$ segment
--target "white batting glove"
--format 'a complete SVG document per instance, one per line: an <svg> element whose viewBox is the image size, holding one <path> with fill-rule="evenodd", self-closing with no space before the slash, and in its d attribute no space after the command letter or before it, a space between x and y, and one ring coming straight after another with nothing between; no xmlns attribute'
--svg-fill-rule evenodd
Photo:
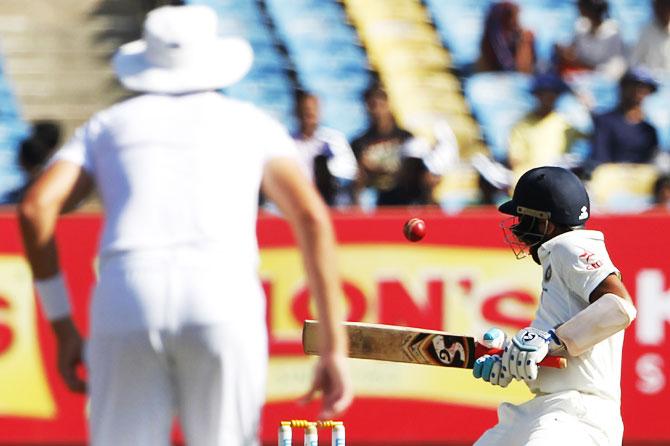
<svg viewBox="0 0 670 446"><path fill-rule="evenodd" d="M476 360L473 369L473 375L475 378L482 379L490 384L505 387L511 382L512 376L508 373L502 372L502 361L500 355L484 355ZM500 329L492 328L485 333L480 342L488 348L502 348L505 343L506 337L504 333Z"/></svg>
<svg viewBox="0 0 670 446"><path fill-rule="evenodd" d="M537 378L538 370L537 364L545 358L549 351L560 347L562 344L552 329L548 333L532 327L528 327L521 330L510 340L506 343L502 357L502 369L501 373L509 374L514 378L518 380L532 381Z"/></svg>

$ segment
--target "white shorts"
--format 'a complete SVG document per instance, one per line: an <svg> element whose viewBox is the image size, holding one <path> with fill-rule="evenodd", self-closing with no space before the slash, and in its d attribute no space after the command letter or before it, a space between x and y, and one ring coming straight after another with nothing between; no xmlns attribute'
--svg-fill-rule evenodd
<svg viewBox="0 0 670 446"><path fill-rule="evenodd" d="M517 406L509 403L502 403L498 410L498 424L484 433L474 446L563 446L567 445L594 446L620 446L622 442L623 430L619 403L574 391L567 391L548 395L538 396L527 402Z"/></svg>
<svg viewBox="0 0 670 446"><path fill-rule="evenodd" d="M260 412L264 401L267 364L267 342L265 336L248 337L248 333L238 327L219 326L187 327L175 332L153 331L111 335L93 335L87 345L86 359L89 369L90 423L90 444L94 446L113 446L136 445L166 446L171 444L170 435L174 415L179 419L188 446L227 445L257 445Z"/></svg>

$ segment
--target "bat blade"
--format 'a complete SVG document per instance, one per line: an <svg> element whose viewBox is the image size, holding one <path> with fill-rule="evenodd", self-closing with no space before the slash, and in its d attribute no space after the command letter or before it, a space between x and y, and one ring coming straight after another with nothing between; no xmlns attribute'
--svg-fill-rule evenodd
<svg viewBox="0 0 670 446"><path fill-rule="evenodd" d="M477 342L476 338L441 331L389 325L352 322L343 322L349 345L348 357L366 359L472 369L476 359L485 354L499 354L500 350L490 349ZM306 320L303 327L303 349L306 354L318 355L318 322ZM564 368L567 364L565 358L547 357L539 365L560 368Z"/></svg>

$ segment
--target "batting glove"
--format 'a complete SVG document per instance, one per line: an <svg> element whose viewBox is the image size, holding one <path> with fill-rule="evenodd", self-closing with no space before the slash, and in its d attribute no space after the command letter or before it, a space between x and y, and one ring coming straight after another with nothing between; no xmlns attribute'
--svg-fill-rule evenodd
<svg viewBox="0 0 670 446"><path fill-rule="evenodd" d="M473 376L478 379L481 379L494 385L505 387L511 382L512 376L508 373L502 372L502 363L500 355L484 355L476 360L473 369ZM502 348L505 342L506 338L505 334L500 329L492 328L486 332L482 338L481 343L489 348Z"/></svg>
<svg viewBox="0 0 670 446"><path fill-rule="evenodd" d="M519 331L511 340L506 342L502 358L502 369L501 373L509 374L517 380L533 381L537 378L538 370L537 364L545 358L549 351L560 348L562 344L553 330L546 332L532 327L528 327Z"/></svg>

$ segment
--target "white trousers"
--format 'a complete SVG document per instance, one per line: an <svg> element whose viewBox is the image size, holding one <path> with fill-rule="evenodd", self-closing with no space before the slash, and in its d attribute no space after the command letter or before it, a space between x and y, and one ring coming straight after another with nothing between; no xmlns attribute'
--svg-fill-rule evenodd
<svg viewBox="0 0 670 446"><path fill-rule="evenodd" d="M623 426L618 403L575 391L566 391L553 394L540 396L518 406L508 403L502 403L498 410L498 424L484 433L473 446L620 446L622 442Z"/></svg>
<svg viewBox="0 0 670 446"><path fill-rule="evenodd" d="M176 332L158 330L117 334L93 334L87 345L86 359L89 369L90 419L90 444L94 446L170 446L170 435L174 415L179 419L188 446L238 446L257 445L260 412L264 401L267 363L267 340L252 329L253 337L233 324L218 325L185 327Z"/></svg>

